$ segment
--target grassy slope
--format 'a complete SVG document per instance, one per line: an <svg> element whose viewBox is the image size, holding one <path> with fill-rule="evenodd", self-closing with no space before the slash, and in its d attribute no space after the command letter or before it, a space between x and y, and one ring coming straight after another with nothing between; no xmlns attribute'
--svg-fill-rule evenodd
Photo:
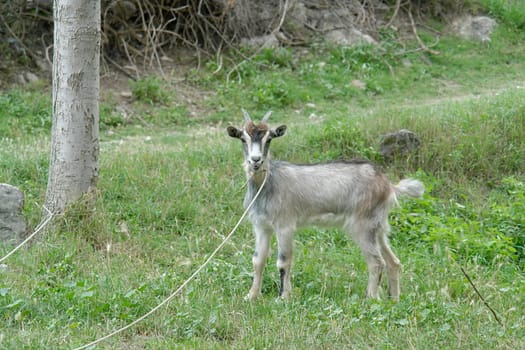
<svg viewBox="0 0 525 350"><path fill-rule="evenodd" d="M408 173L422 179L429 188L424 200L406 201L392 215L392 245L404 264L401 301L397 304L364 300L366 281L365 264L357 248L339 231L306 229L297 234L293 301L275 302L278 281L273 255L265 275L264 298L254 303L241 302L251 282L252 235L246 223L209 267L171 304L131 330L98 346L106 349L247 348L357 348L405 348L525 349L524 310L525 281L516 243L523 234L525 200L523 172L525 100L525 86L524 33L501 26L489 47L445 37L438 43L439 57L418 53L398 55L395 45L382 57L372 49L356 51L322 47L296 60L288 51L268 51L230 75L231 81L243 81L224 86L224 77L195 76L196 82L218 93L206 103L214 112L204 121L193 121L203 132L170 126L167 133L165 124L185 122L165 116L173 109L179 117L182 109L165 101L162 107L148 107L155 129L119 128L104 140L101 149L100 191L95 210L88 212L81 204L71 209L59 228L31 247L12 256L0 273L0 349L72 348L90 341L141 316L179 286L219 243L239 217L243 194L240 145L226 137L221 128L208 128L207 121L240 122L239 105L260 114L271 108L275 110L274 122L288 122L291 134L273 145L275 157L301 161L315 161L338 157L365 156L379 161L375 147L379 134L407 126L421 135L424 142L419 156L386 167L393 180ZM3 96L7 112L1 118L18 121L4 130L11 139L0 141L0 180L22 187L26 193L26 212L34 224L39 218L47 171L45 120L35 125L23 121L31 115L45 115L46 107L25 111L16 98L34 100L37 93L12 92ZM461 274L459 264L466 267L481 292L504 321L505 327L500 327ZM347 83L356 78L368 84L364 92ZM113 123L115 115L102 115Z"/></svg>

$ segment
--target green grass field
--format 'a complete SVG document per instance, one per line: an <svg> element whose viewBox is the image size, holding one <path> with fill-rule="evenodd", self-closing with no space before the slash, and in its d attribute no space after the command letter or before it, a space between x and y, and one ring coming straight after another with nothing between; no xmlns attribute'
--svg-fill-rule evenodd
<svg viewBox="0 0 525 350"><path fill-rule="evenodd" d="M358 248L342 232L308 228L296 234L292 300L285 302L277 300L278 278L275 247L264 276L263 298L254 302L243 301L251 283L253 239L249 223L244 223L221 252L183 292L159 311L136 326L97 345L99 349L525 349L525 34L520 17L508 12L500 2L488 0L501 22L489 46L444 36L433 49L441 52L438 56L402 47L392 39L380 49L369 47L350 49L317 46L308 51L285 49L263 51L244 63L234 58L216 74L217 64L210 60L205 69L188 73L188 84L207 93L208 99L199 101L205 114L193 116L177 97L177 90L156 78L147 78L130 85L135 97L131 108L142 117L125 120L115 109L117 103L109 98L101 103L100 179L93 209L81 203L73 206L51 231L9 258L0 269L0 349L73 349L128 324L156 306L197 269L233 227L242 213L244 177L241 146L223 131L228 123L241 124L241 107L259 117L272 108L271 123L287 123L290 133L272 144L273 157L298 162L315 162L338 158L364 157L378 162L393 182L410 175L424 182L428 190L422 200L404 200L391 214L392 245L403 265L400 302L365 300L366 266ZM0 181L20 187L26 194L25 212L32 226L39 224L46 187L51 101L44 87L38 86L24 90L14 89L0 93ZM416 154L386 163L376 151L380 135L406 127L419 135L423 145ZM462 266L502 322L501 327L461 272ZM365 83L363 90L351 83L354 79ZM1 257L13 246L0 246Z"/></svg>

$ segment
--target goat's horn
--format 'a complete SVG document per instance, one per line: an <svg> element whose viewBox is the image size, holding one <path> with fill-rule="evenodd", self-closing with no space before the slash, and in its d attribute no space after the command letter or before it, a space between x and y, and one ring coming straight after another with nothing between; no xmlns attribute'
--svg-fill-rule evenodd
<svg viewBox="0 0 525 350"><path fill-rule="evenodd" d="M251 122L251 119L248 113L245 109L242 109L243 114L245 119L246 124L247 123Z"/></svg>
<svg viewBox="0 0 525 350"><path fill-rule="evenodd" d="M268 111L264 116L265 117L263 117L261 122L264 123L266 123L267 122L269 118L272 113L272 111Z"/></svg>

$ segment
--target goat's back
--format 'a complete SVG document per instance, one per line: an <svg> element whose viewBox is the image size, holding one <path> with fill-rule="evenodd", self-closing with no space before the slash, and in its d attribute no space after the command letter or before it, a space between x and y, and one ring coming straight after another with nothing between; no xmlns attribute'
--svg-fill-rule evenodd
<svg viewBox="0 0 525 350"><path fill-rule="evenodd" d="M379 209L383 210L388 209L395 200L394 188L388 180L372 163L363 161L333 162L308 165L295 164L279 161L273 161L270 166L270 171L265 187L262 191L254 210L265 216L271 217L273 222L276 218L294 221L298 224L320 221L341 221L353 214L372 215L375 210ZM248 193L247 201L251 195L253 190Z"/></svg>

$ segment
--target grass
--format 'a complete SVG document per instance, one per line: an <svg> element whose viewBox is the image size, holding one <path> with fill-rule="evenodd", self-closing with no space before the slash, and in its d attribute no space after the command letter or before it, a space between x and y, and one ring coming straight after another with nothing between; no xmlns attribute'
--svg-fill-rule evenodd
<svg viewBox="0 0 525 350"><path fill-rule="evenodd" d="M0 349L70 349L84 344L127 324L151 309L178 287L219 244L239 218L244 192L240 145L226 136L223 122L241 123L240 106L259 116L273 108L273 123L287 122L290 134L272 144L273 157L299 162L311 162L360 156L377 161L393 180L409 175L421 179L428 189L423 200L406 200L391 214L392 244L403 265L401 302L365 300L366 266L358 249L342 232L310 228L296 234L293 300L286 302L276 301L278 282L274 251L264 276L263 299L252 303L242 301L251 283L253 237L246 223L197 279L166 307L130 330L96 346L101 349L243 349L247 348L326 349L353 348L401 349L412 348L513 349L524 348L525 240L525 161L525 88L524 33L511 25L501 25L489 47L444 36L437 45L440 56L405 51L392 41L385 52L363 47L356 51L331 47L317 47L307 52L287 50L264 51L250 62L225 67L214 76L215 62L208 63L208 71L191 72L193 84L218 92L204 102L212 113L191 122L183 105L165 98L166 86L150 77L138 83L144 94L131 105L148 120L119 120L112 101L103 101L101 117L105 131L101 144L100 177L94 208L88 208L81 202L71 208L55 227L28 249L15 253L0 270ZM26 194L25 211L33 227L38 222L45 193L48 160L49 96L40 88L28 91L12 90L0 95L0 180L20 187ZM417 154L387 163L376 153L380 134L407 127L422 137L422 147ZM482 294L503 320L504 327L499 326L460 272L460 265L466 269ZM364 90L350 84L353 79L367 83ZM0 257L9 250L3 245Z"/></svg>
<svg viewBox="0 0 525 350"><path fill-rule="evenodd" d="M525 18L522 16L525 11L525 2L518 0L479 0L482 6L487 9L489 13L504 22L515 28L520 29L525 29Z"/></svg>

